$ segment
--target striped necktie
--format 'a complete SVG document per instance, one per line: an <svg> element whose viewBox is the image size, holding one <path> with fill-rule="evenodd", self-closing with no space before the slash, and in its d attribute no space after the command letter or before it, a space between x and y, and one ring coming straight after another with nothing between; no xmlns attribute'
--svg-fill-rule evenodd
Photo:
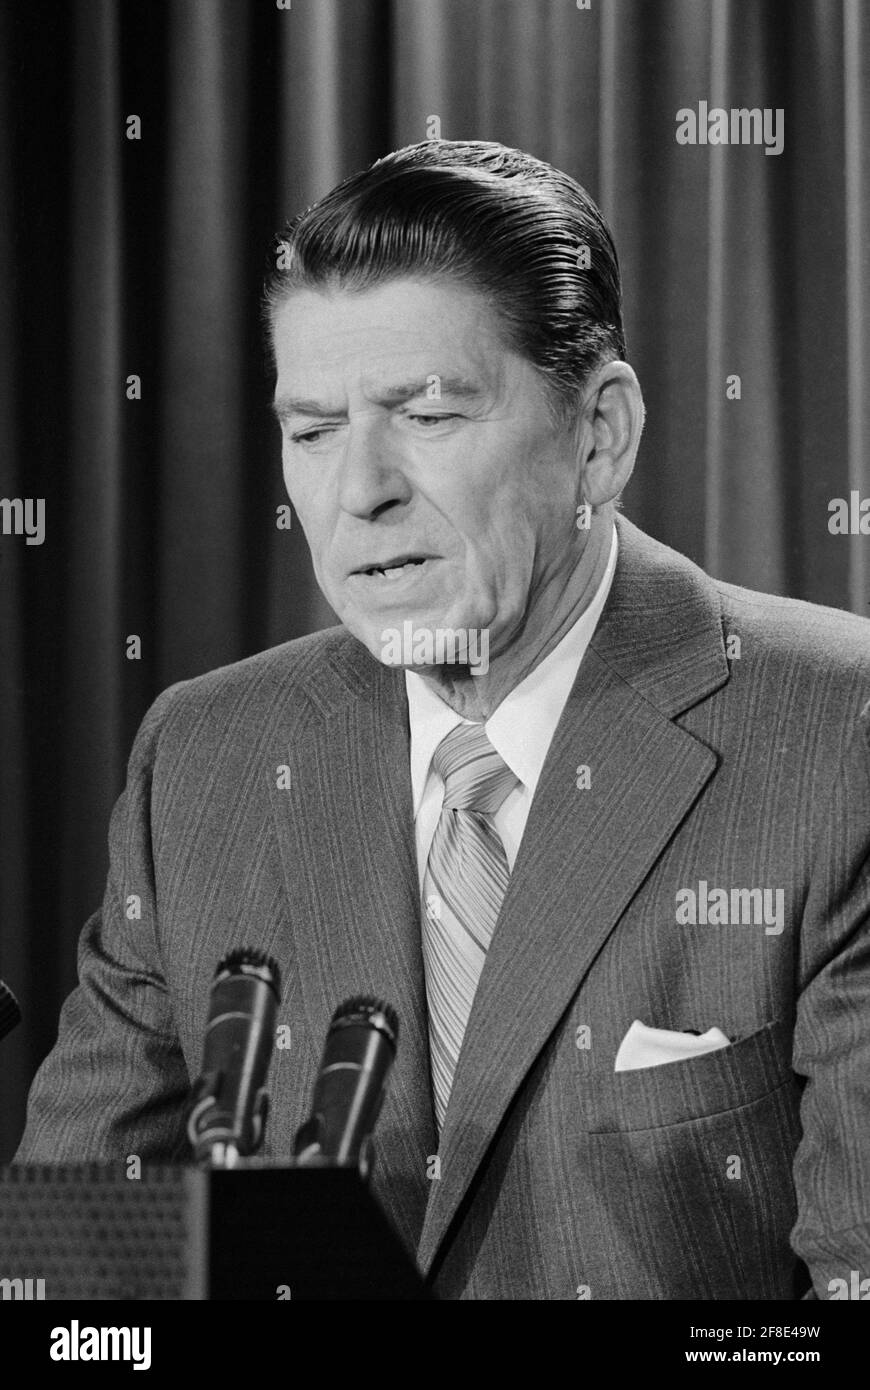
<svg viewBox="0 0 870 1390"><path fill-rule="evenodd" d="M442 812L436 827L423 880L424 923L423 948L428 1009L431 1068L437 1122L440 1133L476 988L508 883L509 871L504 846L491 818L519 781L490 743L482 724L461 724L440 742L432 762L445 784Z"/></svg>

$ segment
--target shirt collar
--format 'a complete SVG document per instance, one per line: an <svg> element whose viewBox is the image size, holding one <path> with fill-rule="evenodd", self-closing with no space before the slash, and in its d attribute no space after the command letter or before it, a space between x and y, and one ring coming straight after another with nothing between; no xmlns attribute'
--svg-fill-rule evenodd
<svg viewBox="0 0 870 1390"><path fill-rule="evenodd" d="M593 635L611 587L617 556L617 534L614 526L607 566L593 599L549 655L507 695L483 726L494 748L526 788L534 795L549 747L583 657ZM410 730L410 764L414 817L419 813L433 754L441 740L458 725L470 722L451 709L416 672L405 670Z"/></svg>

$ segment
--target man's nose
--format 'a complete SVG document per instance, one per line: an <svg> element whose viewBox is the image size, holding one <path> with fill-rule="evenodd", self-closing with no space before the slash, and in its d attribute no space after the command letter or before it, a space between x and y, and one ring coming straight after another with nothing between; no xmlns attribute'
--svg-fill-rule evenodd
<svg viewBox="0 0 870 1390"><path fill-rule="evenodd" d="M383 422L373 419L352 421L348 427L340 481L339 502L342 509L359 518L369 518L393 504L409 501L411 489L404 468L404 460L400 444L388 438L388 430Z"/></svg>

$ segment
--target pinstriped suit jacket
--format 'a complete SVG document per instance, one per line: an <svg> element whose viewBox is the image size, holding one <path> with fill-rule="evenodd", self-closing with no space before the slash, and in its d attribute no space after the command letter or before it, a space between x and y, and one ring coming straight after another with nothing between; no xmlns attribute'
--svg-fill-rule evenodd
<svg viewBox="0 0 870 1390"><path fill-rule="evenodd" d="M870 1266L870 623L850 615L721 585L619 517L620 551L613 589L549 750L468 1026L439 1150L433 1125L404 683L341 628L314 635L167 689L142 722L110 829L111 867L102 909L83 928L79 986L63 1007L58 1042L34 1080L18 1161L187 1157L183 1115L190 1081L198 1072L211 976L220 955L239 944L258 944L278 958L285 987L279 1020L291 1028L292 1046L273 1055L268 1153L286 1157L307 1109L331 1011L345 996L369 990L393 1002L400 1016L399 1056L379 1128L375 1188L388 1214L443 1298L794 1299ZM713 887L783 889L784 924L677 924L676 893L703 882ZM715 1024L733 1041L729 1048L664 1066L614 1073L617 1046L636 1017L652 1027L703 1032ZM130 894L141 898L141 920L125 916ZM578 790L578 765L589 765L592 786Z"/></svg>

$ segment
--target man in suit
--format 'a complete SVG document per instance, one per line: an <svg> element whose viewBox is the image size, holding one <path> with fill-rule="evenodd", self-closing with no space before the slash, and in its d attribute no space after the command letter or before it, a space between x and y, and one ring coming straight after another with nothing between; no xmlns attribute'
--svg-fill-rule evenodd
<svg viewBox="0 0 870 1390"><path fill-rule="evenodd" d="M370 991L396 1006L402 1027L397 1062L377 1131L376 1193L441 1298L604 1299L829 1298L837 1280L870 1274L870 624L853 616L723 585L639 531L615 509L633 468L644 417L640 386L624 358L616 252L597 207L571 179L530 157L495 145L433 142L398 152L344 183L287 229L267 297L287 490L306 532L318 580L343 624L168 689L144 717L110 828L111 867L103 906L81 935L79 986L64 1006L58 1043L35 1079L19 1161L186 1159L185 1103L199 1064L210 982L219 957L238 944L256 944L280 961L292 1046L273 1056L268 1154L287 1156L307 1109L332 1009L346 996Z"/></svg>

